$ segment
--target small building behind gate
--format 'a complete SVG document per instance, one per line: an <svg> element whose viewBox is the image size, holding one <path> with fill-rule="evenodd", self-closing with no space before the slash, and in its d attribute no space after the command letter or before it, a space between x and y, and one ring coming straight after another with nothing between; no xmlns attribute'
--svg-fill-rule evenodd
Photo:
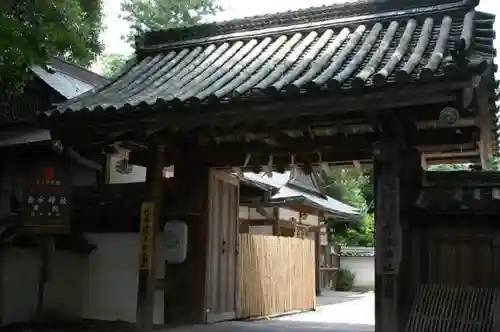
<svg viewBox="0 0 500 332"><path fill-rule="evenodd" d="M244 173L242 177L240 212L240 247L238 259L239 275L238 304L238 317L243 318L315 309L315 296L321 294L322 270L325 254L321 252L323 242L327 241L326 234L321 234L326 227L325 214L340 218L353 219L359 216L358 210L325 195L318 173L305 174L301 169L283 173Z"/></svg>

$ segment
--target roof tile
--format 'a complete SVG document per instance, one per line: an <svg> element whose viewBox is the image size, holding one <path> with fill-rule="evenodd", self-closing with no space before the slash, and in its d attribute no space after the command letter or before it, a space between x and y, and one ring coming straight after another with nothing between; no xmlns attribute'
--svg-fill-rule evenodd
<svg viewBox="0 0 500 332"><path fill-rule="evenodd" d="M271 29L261 22L263 18L259 17L251 34L239 32L237 24L227 23L217 26L216 32L220 34L226 31L233 33L232 37L216 35L221 38L168 43L152 51L151 45L139 50L139 54L147 50L142 61L111 83L94 93L86 94L58 107L57 112L102 109L133 110L138 104L151 105L157 103L175 105L186 103L202 103L208 101L225 102L230 100L260 96L273 96L279 93L303 94L320 89L340 90L372 88L397 81L410 82L421 80L445 79L450 75L454 78L459 70L463 74L486 62L492 62L495 52L493 45L492 15L477 12L470 6L465 6L461 3L389 12L383 12L372 15L342 17L338 12L328 14L328 10L311 9L298 12L284 20L283 14L265 17L271 21L302 22L306 16L312 20L301 25L294 24ZM251 20L243 24L248 31Z"/></svg>

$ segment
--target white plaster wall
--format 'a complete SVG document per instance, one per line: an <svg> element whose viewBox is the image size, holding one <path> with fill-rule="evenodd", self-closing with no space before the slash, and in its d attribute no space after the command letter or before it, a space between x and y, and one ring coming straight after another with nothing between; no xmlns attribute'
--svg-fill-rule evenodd
<svg viewBox="0 0 500 332"><path fill-rule="evenodd" d="M317 215L309 214L308 213L307 217L302 220L301 223L304 224L315 226L317 226L319 222L319 219Z"/></svg>
<svg viewBox="0 0 500 332"><path fill-rule="evenodd" d="M286 220L288 221L294 219L292 220L298 221L299 219L299 212L289 209L281 208L279 210L279 218L282 220Z"/></svg>
<svg viewBox="0 0 500 332"><path fill-rule="evenodd" d="M45 292L45 312L54 317L71 320L81 318L115 321L135 322L138 272L139 233L107 233L105 234L87 234L88 241L98 247L89 256L58 251L50 262L49 277ZM37 251L21 248L7 248L0 257L0 309L1 326L33 319L36 312L40 257ZM155 296L155 309L154 320L155 324L163 324L163 291L156 291ZM164 244L161 232L158 242L158 259L157 278L164 278L164 260L162 255Z"/></svg>
<svg viewBox="0 0 500 332"><path fill-rule="evenodd" d="M355 273L355 280L354 287L357 287L367 289L375 289L375 257L347 257L343 256L345 257L341 257L340 263L342 268L347 268L351 271Z"/></svg>
<svg viewBox="0 0 500 332"><path fill-rule="evenodd" d="M12 247L6 249L2 254L1 270L2 274L1 291L1 324L6 325L18 322L24 322L33 319L36 313L40 257L37 251L25 248ZM82 307L82 297L85 290L84 272L86 268L86 255L60 251L56 251L52 259L49 263L49 278L45 290L44 311L48 316L71 320L80 318Z"/></svg>
<svg viewBox="0 0 500 332"><path fill-rule="evenodd" d="M273 229L271 225L256 225L254 226L249 226L249 234L256 235L273 235Z"/></svg>
<svg viewBox="0 0 500 332"><path fill-rule="evenodd" d="M111 156L108 160L108 174L107 174L110 184L136 183L145 182L146 180L146 174L147 168L140 166L134 166L132 172L128 174L122 174L116 171L116 164L120 159L119 157Z"/></svg>
<svg viewBox="0 0 500 332"><path fill-rule="evenodd" d="M242 219L249 219L249 208L245 206L239 206L239 218Z"/></svg>
<svg viewBox="0 0 500 332"><path fill-rule="evenodd" d="M88 262L87 286L83 309L83 318L116 321L135 322L138 278L139 248L139 234L135 233L98 233L94 234L87 234L88 241L97 246L97 250L90 254ZM164 304L163 291L155 291L155 303L154 324L163 324L163 312ZM162 256L164 245L162 233L160 233L158 243L157 278L164 278L164 260Z"/></svg>
<svg viewBox="0 0 500 332"><path fill-rule="evenodd" d="M256 208L250 207L240 206L239 209L239 217L240 219L261 220L266 219L266 217L257 212ZM271 216L273 215L273 208L267 207L263 209Z"/></svg>
<svg viewBox="0 0 500 332"><path fill-rule="evenodd" d="M280 208L279 211L279 218L283 220L292 220L299 221L300 213L292 209ZM317 215L312 214L308 214L307 217L300 221L301 224L304 224L313 226L317 226L319 221L319 219Z"/></svg>

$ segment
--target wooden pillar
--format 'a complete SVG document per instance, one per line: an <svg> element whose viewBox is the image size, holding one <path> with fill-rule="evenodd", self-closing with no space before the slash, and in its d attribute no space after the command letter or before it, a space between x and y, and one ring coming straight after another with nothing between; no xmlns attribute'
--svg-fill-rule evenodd
<svg viewBox="0 0 500 332"><path fill-rule="evenodd" d="M320 268L321 264L320 259L321 237L320 227L318 226L314 234L315 236L315 278L316 296L320 296L322 295L321 288L321 279Z"/></svg>
<svg viewBox="0 0 500 332"><path fill-rule="evenodd" d="M165 261L165 278L164 311L165 323L174 325L181 324L197 324L205 322L205 307L206 267L208 244L209 178L210 168L199 161L186 159L175 165L174 176L176 191L175 210L173 214L174 218L184 221L188 227L188 247L186 260L179 264L170 264Z"/></svg>
<svg viewBox="0 0 500 332"><path fill-rule="evenodd" d="M420 154L411 145L406 135L407 133L396 120L383 124L383 139L375 150L375 180L376 202L375 236L376 248L376 331L391 332L404 331L408 308L408 303L411 299L412 294L405 290L405 283L410 282L409 274L418 271L409 271L412 265L402 259L410 248L406 243L408 239L406 234L408 218L403 217L402 213L405 208L410 206L417 198L415 194L419 186L421 170L421 163Z"/></svg>
<svg viewBox="0 0 500 332"><path fill-rule="evenodd" d="M156 288L156 245L159 228L159 220L161 209L164 160L165 146L158 144L154 144L150 146L151 152L151 160L147 167L147 176L148 192L142 205L141 210L140 239L139 276L137 298L136 327L138 331L143 332L152 331L154 318L154 295Z"/></svg>
<svg viewBox="0 0 500 332"><path fill-rule="evenodd" d="M274 218L272 226L273 230L273 236L280 236L281 234L280 230L281 226L280 224L279 209L280 208L277 207L273 208L273 216Z"/></svg>

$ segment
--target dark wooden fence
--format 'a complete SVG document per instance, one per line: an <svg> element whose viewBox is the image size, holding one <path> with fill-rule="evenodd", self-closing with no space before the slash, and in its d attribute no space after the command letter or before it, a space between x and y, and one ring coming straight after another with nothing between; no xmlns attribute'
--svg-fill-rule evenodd
<svg viewBox="0 0 500 332"><path fill-rule="evenodd" d="M335 289L336 282L337 276L337 272L340 267L340 245L323 245L322 250L320 268L321 288L326 289Z"/></svg>

